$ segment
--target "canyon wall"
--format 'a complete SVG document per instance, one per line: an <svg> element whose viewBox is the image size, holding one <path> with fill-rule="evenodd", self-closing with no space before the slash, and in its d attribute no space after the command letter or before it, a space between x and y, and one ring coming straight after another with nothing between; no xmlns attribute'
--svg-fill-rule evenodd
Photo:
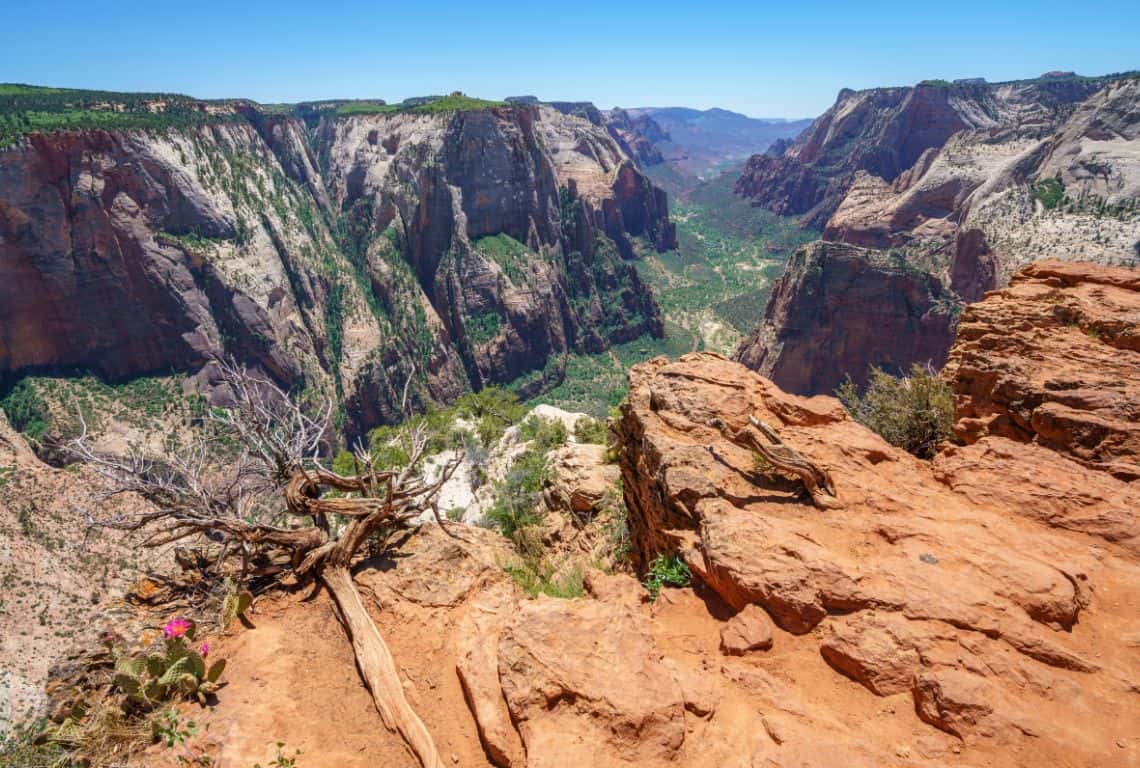
<svg viewBox="0 0 1140 768"><path fill-rule="evenodd" d="M913 285L937 285L937 304L960 307L1003 285L1024 264L1043 258L1140 267L1140 78L1129 74L1099 78L1060 77L1000 84L930 82L914 87L841 92L836 103L794 142L752 158L736 185L737 192L778 213L799 216L805 226L822 229L823 241L858 246L868 267L859 295L848 294L849 301L817 306L816 286L799 274L803 263L829 250L822 246L792 260L769 305L765 321L739 349L736 356L798 393L829 393L832 382L849 373L858 381L869 364L945 359L954 317L942 311L937 332L927 323L866 322L874 314L926 317L924 299L914 303ZM901 285L891 263L905 268L912 276ZM808 371L813 364L818 374L793 377L788 368ZM849 351L854 348L870 353L861 363ZM876 355L873 350L884 343L896 352ZM856 302L878 304L862 309Z"/></svg>
<svg viewBox="0 0 1140 768"><path fill-rule="evenodd" d="M911 266L900 256L819 240L798 250L773 288L763 320L739 346L734 358L769 378L786 391L801 394L832 394L847 376L860 385L866 382L871 365L896 373L908 370L913 364L941 366L953 340L958 307L938 278Z"/></svg>
<svg viewBox="0 0 1140 768"><path fill-rule="evenodd" d="M357 427L396 419L404 380L413 375L415 403L452 400L465 388L510 381L531 371L547 371L533 386L542 387L559 375L558 359L569 351L597 352L616 342L662 332L661 312L629 261L636 257L634 239L663 250L676 244L664 194L653 186L607 130L583 117L536 105L420 113L397 109L347 115L317 107L278 115L241 102L204 124L145 130L86 130L28 134L0 152L0 376L12 378L26 371L90 370L110 379L173 371L190 373L198 387L210 391L211 358L225 354L261 368L286 387L336 393Z"/></svg>

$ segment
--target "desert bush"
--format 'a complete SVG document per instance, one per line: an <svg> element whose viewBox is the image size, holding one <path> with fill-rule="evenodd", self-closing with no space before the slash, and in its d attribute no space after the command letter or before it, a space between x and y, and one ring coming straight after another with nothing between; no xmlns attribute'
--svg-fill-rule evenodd
<svg viewBox="0 0 1140 768"><path fill-rule="evenodd" d="M0 732L0 768L72 768L79 765L68 758L59 744L52 741L45 721L38 720L30 723L14 725L10 730Z"/></svg>
<svg viewBox="0 0 1140 768"><path fill-rule="evenodd" d="M940 443L951 436L954 415L953 396L948 384L928 369L915 365L908 376L896 377L878 368L872 368L868 385L862 393L849 377L835 393L855 420L878 434L890 443L922 458L931 458L936 452Z"/></svg>
<svg viewBox="0 0 1140 768"><path fill-rule="evenodd" d="M539 523L541 519L538 509L539 498L546 475L546 450L537 450L532 444L514 463L502 481L497 485L493 504L486 516L496 524L504 536L513 539L521 528Z"/></svg>
<svg viewBox="0 0 1140 768"><path fill-rule="evenodd" d="M1064 198L1064 185L1061 179L1057 178L1047 178L1038 182L1033 185L1033 193L1035 198L1041 202L1046 209L1051 210L1055 208L1061 203Z"/></svg>
<svg viewBox="0 0 1140 768"><path fill-rule="evenodd" d="M454 407L454 411L458 416L474 421L479 439L485 447L490 448L500 439L507 428L517 423L525 414L525 407L520 404L516 395L499 387L492 386L473 393L468 393L459 398Z"/></svg>
<svg viewBox="0 0 1140 768"><path fill-rule="evenodd" d="M543 453L566 444L569 434L565 425L559 420L542 418L535 416L529 416L520 426L519 432L521 439L531 442L530 450Z"/></svg>
<svg viewBox="0 0 1140 768"><path fill-rule="evenodd" d="M565 444L568 438L568 430L560 421L530 416L519 427L520 438L530 444L514 462L502 481L497 485L493 504L486 517L496 524L505 537L515 539L519 529L540 523L539 498L546 476L547 454L553 449Z"/></svg>
<svg viewBox="0 0 1140 768"><path fill-rule="evenodd" d="M691 571L686 563L681 559L676 552L668 555L660 554L649 565L646 578L643 583L649 593L651 601L657 599L662 588L666 586L681 587L690 585L692 576Z"/></svg>
<svg viewBox="0 0 1140 768"><path fill-rule="evenodd" d="M558 574L549 562L542 560L525 559L521 564L506 567L507 573L529 598L533 598L542 595L565 599L581 597L584 593L584 569L580 563Z"/></svg>
<svg viewBox="0 0 1140 768"><path fill-rule="evenodd" d="M30 440L39 441L51 428L51 416L47 404L37 391L31 381L24 379L17 384L0 400L0 404L13 428L27 436Z"/></svg>
<svg viewBox="0 0 1140 768"><path fill-rule="evenodd" d="M582 416L575 422L574 431L575 439L580 443L585 443L606 445L608 440L608 430L605 422L588 416Z"/></svg>

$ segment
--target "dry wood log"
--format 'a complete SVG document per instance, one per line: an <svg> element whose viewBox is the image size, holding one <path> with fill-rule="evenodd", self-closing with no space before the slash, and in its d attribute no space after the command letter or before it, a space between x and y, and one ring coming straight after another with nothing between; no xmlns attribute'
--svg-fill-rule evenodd
<svg viewBox="0 0 1140 768"><path fill-rule="evenodd" d="M735 444L753 451L761 456L776 469L796 476L801 480L814 505L822 509L835 509L842 508L834 482L827 470L814 463L786 444L771 427L750 414L748 424L733 433L722 421L713 425L720 428L725 437Z"/></svg>

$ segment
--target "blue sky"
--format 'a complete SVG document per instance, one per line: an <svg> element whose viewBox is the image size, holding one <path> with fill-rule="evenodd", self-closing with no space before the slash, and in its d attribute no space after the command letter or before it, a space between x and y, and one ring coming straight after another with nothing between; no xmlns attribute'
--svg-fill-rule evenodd
<svg viewBox="0 0 1140 768"><path fill-rule="evenodd" d="M1029 77L1054 68L1097 74L1140 67L1140 1L1022 2L956 0L950 3L764 1L738 2L605 2L578 0L563 3L403 1L350 2L203 0L194 3L6 0L0 20L0 80L103 89L176 91L203 97L243 96L267 102L339 97L378 97L393 101L408 96L459 90L484 98L533 93L545 99L592 100L600 106L720 106L762 117L814 116L831 104L838 89L912 83L924 78L982 76L993 80Z"/></svg>

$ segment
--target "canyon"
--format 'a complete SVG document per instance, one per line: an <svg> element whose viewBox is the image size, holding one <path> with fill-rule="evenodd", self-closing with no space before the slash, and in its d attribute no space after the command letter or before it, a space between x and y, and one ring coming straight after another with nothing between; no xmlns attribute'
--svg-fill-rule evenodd
<svg viewBox="0 0 1140 768"><path fill-rule="evenodd" d="M313 104L276 112L248 102L147 101L125 105L160 122L159 128L29 132L0 151L0 373L10 380L24 372L90 371L110 380L173 371L190 375L197 390L212 394L212 358L228 356L258 367L287 388L336 394L351 431L399 419L402 388L410 376L412 403L449 402L465 389L511 381L533 370L558 378L557 360L569 351L598 352L613 343L663 333L660 312L631 263L636 239L652 250L674 246L665 198L603 127L546 105L485 104L453 95L461 107ZM64 94L69 108L107 95ZM12 98L33 104L43 97L32 88Z"/></svg>
<svg viewBox="0 0 1140 768"><path fill-rule="evenodd" d="M969 307L952 348L947 378L954 392L962 444L945 444L932 461L918 460L854 421L833 397L796 397L738 363L708 352L656 359L631 369L631 391L615 426L617 469L629 514L630 560L640 573L661 553L675 551L693 572L692 585L664 588L654 599L631 574L587 570L580 598L526 597L502 567L517 556L507 539L478 526L422 524L397 549L360 562L358 577L370 610L399 663L405 693L422 716L444 759L463 766L760 766L1136 765L1140 749L1134 728L1140 635L1137 494L1129 473L1139 454L1122 421L1094 446L1086 429L1031 431L1004 426L1018 420L999 397L1017 387L1080 395L1064 401L1085 424L1104 424L1137 396L1140 362L1135 344L1140 293L1135 271L1046 261L1019 271L1010 287ZM381 729L356 678L348 643L326 628L336 617L326 596L285 589L260 596L244 627L236 626L210 640L228 661L227 681L196 742L224 768L266 759L266 743L281 737L319 765L416 765L397 735ZM826 469L834 481L836 507L819 508L794 477L757 464L751 451L725 436L747 429L750 417L766 424L802 458ZM585 534L587 502L549 506L546 525L565 543ZM593 474L560 471L546 483L548 499L592 498ZM1108 356L1117 360L1111 377L1087 366L1058 366ZM1000 345L984 341L995 323L1023 329ZM335 714L337 730L304 714L314 708ZM166 765L161 744L138 764ZM581 466L601 459L574 448ZM1071 319L1104 335L1072 329Z"/></svg>
<svg viewBox="0 0 1140 768"><path fill-rule="evenodd" d="M460 93L393 103L336 100L285 105L3 86L0 105L24 121L0 121L0 530L0 649L6 656L0 726L42 713L46 729L28 746L74 745L105 710L144 730L107 765L228 767L297 766L824 768L828 766L1140 766L1140 520L1140 78L1081 78L1067 73L1014 83L928 81L913 87L847 91L797 138L795 121L743 125L731 112L670 109L598 109L589 102L473 99ZM183 451L241 407L222 357L247 367L317 425L297 470L282 469L233 515L227 505L257 451L228 434L213 444L240 466L230 486L203 470L216 457ZM848 378L862 386L872 367L895 373L923 366L947 397L947 430L923 459L889 442L831 396ZM195 620L203 656L226 660L222 682L205 696L140 707L130 688L183 617ZM359 615L305 569L344 533L439 484L419 514L370 535L340 563ZM589 402L597 419L535 400L557 387L598 385L581 361L603 358L628 382ZM167 540L115 525L167 503L179 513L225 518L200 536ZM325 541L299 556L233 533L278 504L264 540L308 530ZM411 711L431 749L394 726L392 703ZM173 489L186 476L211 488L190 511ZM31 129L40 105L67 105L51 120L88 122ZM50 391L58 435L45 435L36 399ZM96 446L83 462L57 438L79 434ZM108 484L126 475L155 482L164 494ZM362 658L361 626L383 653ZM271 425L269 442L289 443L289 426ZM345 510L298 515L292 503ZM731 162L771 141L736 174ZM121 653L148 653L133 672Z"/></svg>

